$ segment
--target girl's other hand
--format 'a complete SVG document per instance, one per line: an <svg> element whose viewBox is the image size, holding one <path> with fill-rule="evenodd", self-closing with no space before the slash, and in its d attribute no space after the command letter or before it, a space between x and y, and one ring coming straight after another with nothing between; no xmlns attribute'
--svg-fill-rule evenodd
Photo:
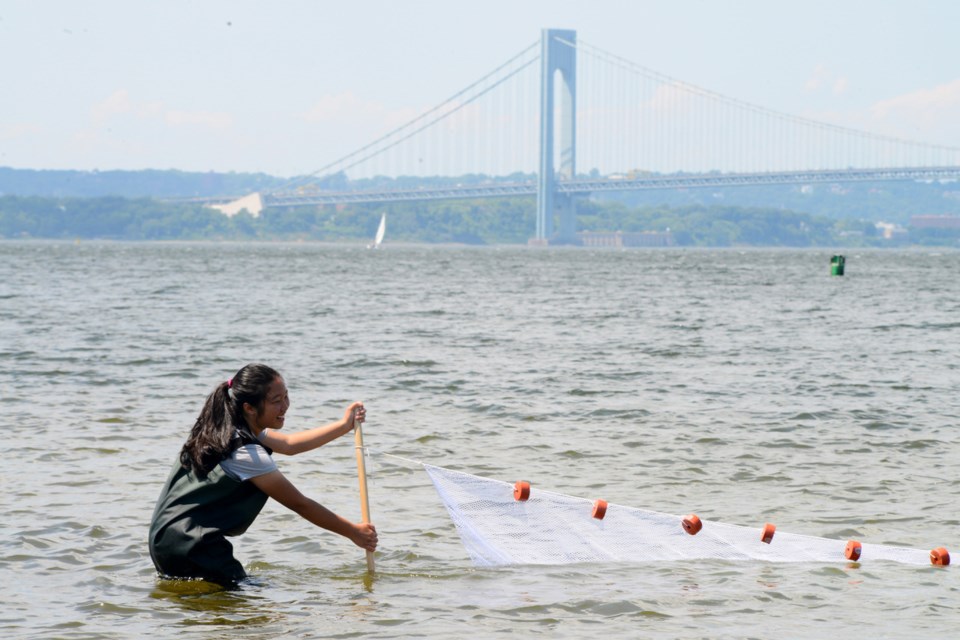
<svg viewBox="0 0 960 640"><path fill-rule="evenodd" d="M356 525L355 532L351 539L357 546L365 549L371 552L375 551L378 543L378 536L374 525L370 523L362 523Z"/></svg>

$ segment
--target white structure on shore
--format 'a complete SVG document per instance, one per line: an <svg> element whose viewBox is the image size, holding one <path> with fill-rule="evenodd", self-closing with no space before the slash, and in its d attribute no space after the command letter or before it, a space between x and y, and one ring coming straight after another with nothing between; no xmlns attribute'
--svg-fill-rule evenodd
<svg viewBox="0 0 960 640"><path fill-rule="evenodd" d="M228 203L209 206L220 211L227 216L232 217L244 209L254 217L258 217L264 207L262 197L258 191Z"/></svg>

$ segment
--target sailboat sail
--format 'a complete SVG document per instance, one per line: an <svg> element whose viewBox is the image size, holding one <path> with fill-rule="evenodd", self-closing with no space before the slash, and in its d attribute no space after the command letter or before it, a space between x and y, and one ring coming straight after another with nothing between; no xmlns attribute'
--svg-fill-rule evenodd
<svg viewBox="0 0 960 640"><path fill-rule="evenodd" d="M385 233L385 227L386 215L382 214L378 229L376 233L375 239L373 244L373 248L379 248L383 240Z"/></svg>

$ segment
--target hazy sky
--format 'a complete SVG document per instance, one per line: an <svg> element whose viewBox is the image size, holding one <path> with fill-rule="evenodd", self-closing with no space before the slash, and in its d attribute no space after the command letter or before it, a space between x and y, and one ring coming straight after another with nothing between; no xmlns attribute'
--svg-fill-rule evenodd
<svg viewBox="0 0 960 640"><path fill-rule="evenodd" d="M260 171L281 176L309 173L408 118L434 106L538 39L542 28L575 29L582 40L641 65L728 96L776 110L874 132L960 147L960 3L955 0L473 0L296 0L251 1L239 0L2 0L0 10L0 166L41 169L179 169L189 171Z"/></svg>

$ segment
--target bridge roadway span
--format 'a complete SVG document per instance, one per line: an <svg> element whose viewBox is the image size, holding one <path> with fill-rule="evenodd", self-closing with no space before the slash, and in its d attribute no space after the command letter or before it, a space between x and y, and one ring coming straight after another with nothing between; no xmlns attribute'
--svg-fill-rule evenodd
<svg viewBox="0 0 960 640"><path fill-rule="evenodd" d="M560 193L577 194L612 191L743 186L749 185L911 180L960 180L960 167L899 168L777 172L759 173L729 173L644 175L632 178L614 179L610 178L558 181L555 186ZM287 193L281 192L263 194L264 207L288 207L329 204L364 203L530 196L536 195L537 186L535 182L523 183L498 183L398 190Z"/></svg>
<svg viewBox="0 0 960 640"><path fill-rule="evenodd" d="M687 188L700 188L774 184L800 184L842 182L924 180L960 180L960 167L930 167L924 168L906 167L902 168L775 172L761 173L728 173L648 175L632 178L581 179L554 183L560 193L581 195L595 192ZM392 202L530 196L536 196L537 182L501 183L414 189L367 191L337 191L269 192L261 194L263 207L290 207L333 204ZM212 197L168 198L172 202L188 202L216 205L226 204L249 196L221 196Z"/></svg>

